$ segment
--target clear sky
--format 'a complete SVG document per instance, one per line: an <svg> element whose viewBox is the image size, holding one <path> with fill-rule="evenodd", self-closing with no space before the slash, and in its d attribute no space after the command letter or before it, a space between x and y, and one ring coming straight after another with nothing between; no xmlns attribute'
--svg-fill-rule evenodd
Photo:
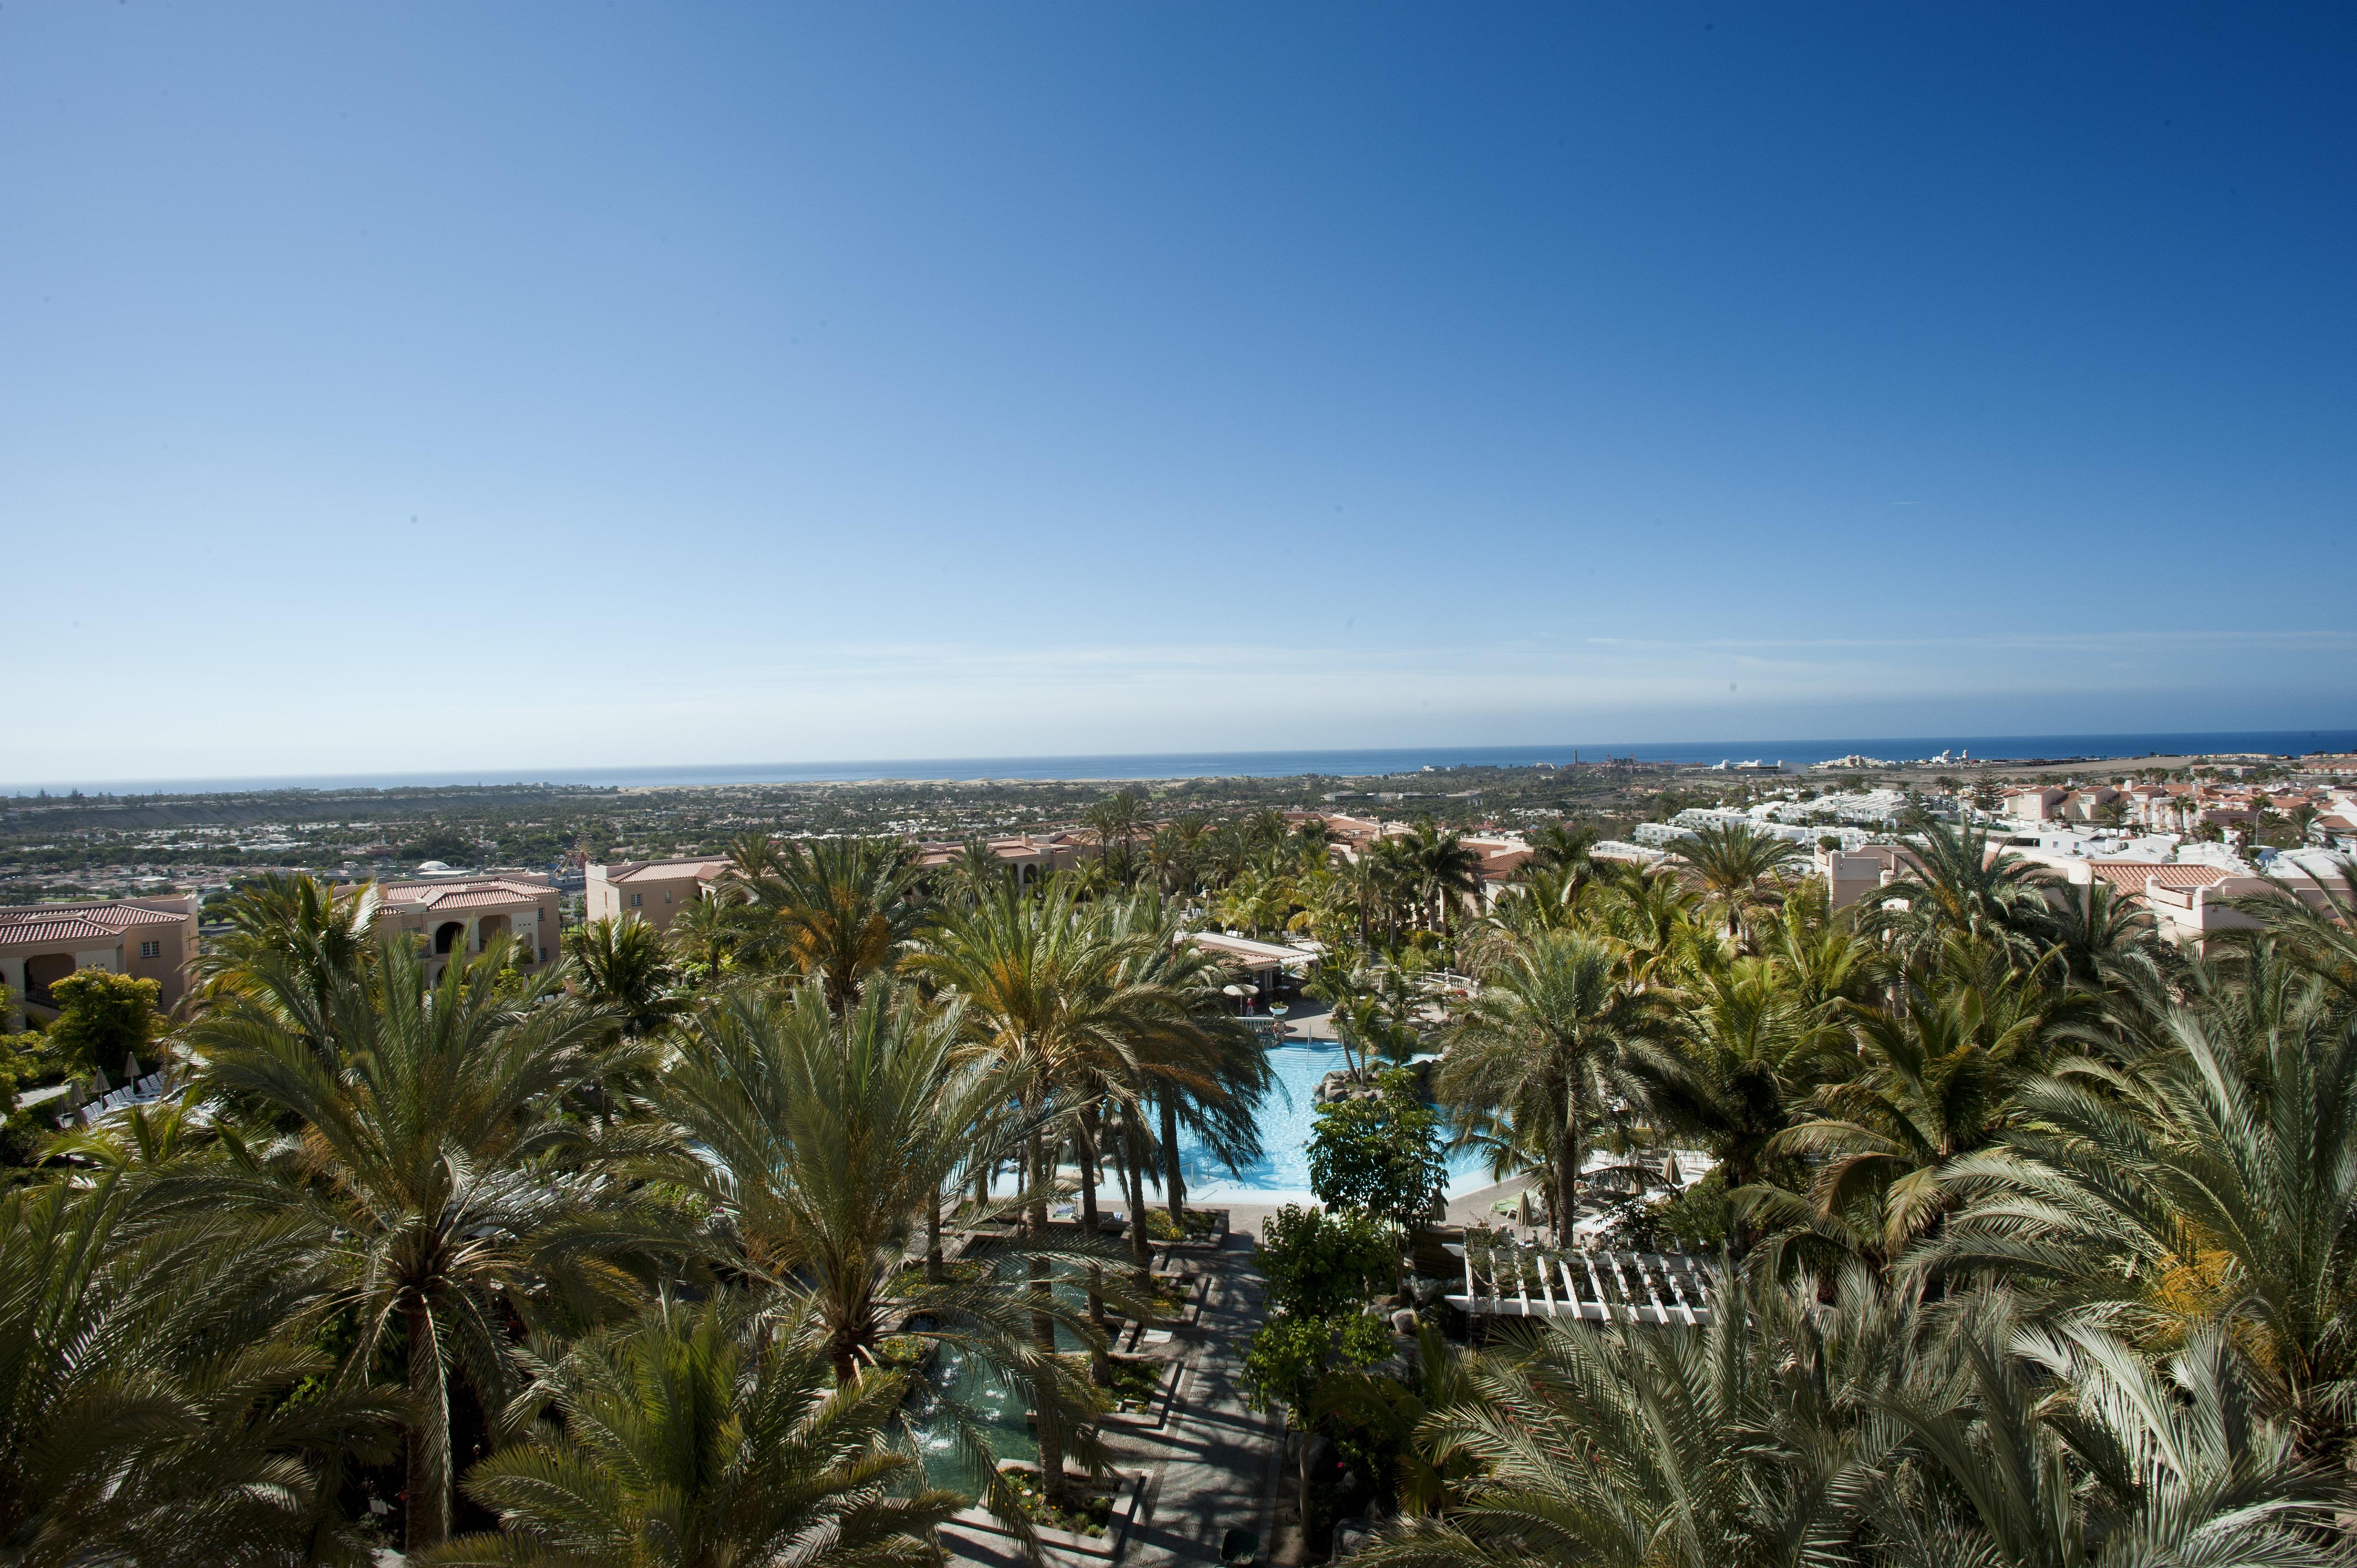
<svg viewBox="0 0 2357 1568"><path fill-rule="evenodd" d="M0 8L0 542L12 629L0 781L1268 747L2357 724L2357 6L2309 5L582 5L7 3Z"/></svg>

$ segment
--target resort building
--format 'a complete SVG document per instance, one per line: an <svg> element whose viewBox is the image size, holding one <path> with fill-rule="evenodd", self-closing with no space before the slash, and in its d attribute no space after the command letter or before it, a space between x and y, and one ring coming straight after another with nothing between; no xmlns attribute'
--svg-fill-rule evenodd
<svg viewBox="0 0 2357 1568"><path fill-rule="evenodd" d="M37 905L0 909L0 981L12 999L5 1027L21 1028L27 1014L48 1015L49 985L81 969L94 968L158 982L158 1006L167 1012L178 1006L187 993L186 965L197 953L197 895L119 900Z"/></svg>
<svg viewBox="0 0 2357 1568"><path fill-rule="evenodd" d="M585 866L585 914L587 919L639 918L659 930L666 929L679 913L708 894L712 886L729 872L732 863L726 856L705 855L589 865Z"/></svg>
<svg viewBox="0 0 2357 1568"><path fill-rule="evenodd" d="M1216 956L1262 999L1272 997L1315 960L1323 948L1318 943L1278 944L1221 932L1200 931L1188 933L1181 939Z"/></svg>
<svg viewBox="0 0 2357 1568"><path fill-rule="evenodd" d="M985 841L992 854L1016 875L1018 884L1027 886L1103 853L1093 836L1060 832L1035 835L1017 835L995 838ZM945 865L963 853L963 844L956 841L928 841L917 844L915 863L920 870L931 871Z"/></svg>
<svg viewBox="0 0 2357 1568"><path fill-rule="evenodd" d="M1869 843L1852 848L1814 850L1815 870L1828 883L1830 908L1839 910L1857 903L1877 890L1897 880L1913 861L1910 851L1893 843Z"/></svg>
<svg viewBox="0 0 2357 1568"><path fill-rule="evenodd" d="M557 958L560 926L557 889L545 875L520 873L377 884L382 905L377 919L380 930L418 932L425 938L431 954L430 975L437 977L449 957L478 953L502 935L515 940L519 966L533 970Z"/></svg>

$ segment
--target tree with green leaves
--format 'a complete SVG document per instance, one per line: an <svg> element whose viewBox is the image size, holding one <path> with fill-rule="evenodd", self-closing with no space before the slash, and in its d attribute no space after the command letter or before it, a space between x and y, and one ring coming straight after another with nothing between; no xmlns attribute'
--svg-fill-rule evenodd
<svg viewBox="0 0 2357 1568"><path fill-rule="evenodd" d="M1308 1316L1330 1316L1357 1306L1380 1287L1387 1285L1395 1267L1396 1247L1393 1237L1364 1211L1331 1211L1287 1204L1264 1221L1256 1256L1273 1310Z"/></svg>
<svg viewBox="0 0 2357 1568"><path fill-rule="evenodd" d="M886 1568L938 1562L930 1533L965 1504L961 1494L924 1486L917 1460L890 1440L908 1386L904 1375L871 1369L844 1382L831 1369L826 1331L791 1309L762 1311L723 1293L694 1306L664 1295L643 1319L543 1349L536 1375L506 1416L524 1434L470 1470L464 1489L500 1519L498 1531L456 1539L412 1561L439 1568L714 1568L792 1563L801 1568Z"/></svg>
<svg viewBox="0 0 2357 1568"><path fill-rule="evenodd" d="M613 1180L620 1155L564 1110L575 1089L624 1067L609 1013L563 995L553 971L515 983L504 938L427 983L429 957L413 936L332 989L314 1036L239 991L188 1028L188 1040L205 1064L201 1092L260 1110L273 1124L231 1165L208 1173L182 1199L249 1215L253 1225L302 1227L316 1247L314 1264L361 1324L344 1382L363 1384L380 1349L397 1348L406 1360L407 1545L415 1551L447 1536L451 1509L450 1379L462 1376L491 1409L511 1393L506 1324L585 1321L608 1311L635 1309L642 1291L626 1259L673 1244L676 1232L647 1196Z"/></svg>
<svg viewBox="0 0 2357 1568"><path fill-rule="evenodd" d="M2301 1461L2222 1334L2199 1334L2157 1366L2100 1329L2039 1326L2005 1294L1978 1294L1934 1315L1917 1294L1853 1264L1830 1281L1760 1267L1723 1283L1706 1326L1555 1322L1500 1350L1463 1354L1458 1387L1420 1426L1426 1461L1454 1477L1438 1513L1402 1520L1351 1559L1371 1568L1537 1568L1572 1563L1614 1568L1723 1568L1728 1564L1881 1568L1971 1564L2007 1568L2143 1563L2328 1564L2346 1552L2326 1522L2350 1496L2347 1479Z"/></svg>
<svg viewBox="0 0 2357 1568"><path fill-rule="evenodd" d="M1451 1107L1491 1113L1509 1125L1513 1144L1543 1156L1547 1170L1551 1219L1558 1239L1567 1238L1577 1211L1580 1175L1586 1154L1615 1108L1641 1102L1648 1082L1675 1070L1666 1047L1673 1026L1663 993L1635 982L1616 945L1579 931L1544 931L1512 944L1444 1030L1447 1050L1434 1080L1436 1095Z"/></svg>
<svg viewBox="0 0 2357 1568"><path fill-rule="evenodd" d="M909 969L938 995L956 1003L966 1044L998 1065L1022 1113L1021 1207L1030 1244L1029 1293L1035 1342L1043 1357L1053 1356L1057 1322L1049 1255L1049 1204L1056 1187L1054 1155L1088 1105L1101 1102L1108 1086L1142 1078L1157 1030L1186 1020L1182 1000L1138 962L1150 938L1143 930L1117 929L1095 906L1078 905L1068 888L1052 885L1036 898L1009 885L971 908L952 911L910 955ZM1043 1487L1060 1504L1069 1489L1063 1462L1071 1436L1061 1412L1045 1403L1039 1409L1039 1435Z"/></svg>
<svg viewBox="0 0 2357 1568"><path fill-rule="evenodd" d="M1675 843L1673 850L1696 885L1726 911L1726 934L1730 943L1740 938L1744 917L1762 897L1761 884L1780 877L1792 864L1805 856L1801 845L1748 823L1712 822Z"/></svg>
<svg viewBox="0 0 2357 1568"><path fill-rule="evenodd" d="M1374 1365L1393 1354L1393 1343L1388 1326L1381 1319L1355 1311L1330 1317L1281 1313L1270 1317L1245 1344L1239 1384L1251 1409L1282 1411L1297 1433L1301 1518L1308 1520L1312 1477L1311 1440L1321 1391L1338 1372Z"/></svg>
<svg viewBox="0 0 2357 1568"><path fill-rule="evenodd" d="M332 1466L347 1455L373 1457L386 1447L399 1403L366 1380L334 1382L332 1362L300 1332L318 1296L305 1228L218 1208L156 1215L136 1171L119 1165L0 1193L0 1558L16 1568L80 1568L85 1564L273 1564L359 1559L365 1542L333 1509Z"/></svg>
<svg viewBox="0 0 2357 1568"><path fill-rule="evenodd" d="M747 833L732 843L732 880L756 917L740 951L754 961L768 961L819 981L831 1007L843 1012L864 979L896 963L904 943L920 929L927 918L918 893L920 879L909 845L896 839L845 837L804 842Z"/></svg>
<svg viewBox="0 0 2357 1568"><path fill-rule="evenodd" d="M1125 787L1105 797L1091 807L1085 818L1090 828L1096 834L1102 855L1111 864L1117 878L1126 884L1135 881L1135 844L1139 837L1152 826L1141 797Z"/></svg>
<svg viewBox="0 0 2357 1568"><path fill-rule="evenodd" d="M2160 1049L2118 1065L2081 1058L2024 1087L2002 1144L1955 1163L1948 1181L1971 1197L1937 1244L1912 1260L1917 1266L1994 1271L2061 1294L2093 1317L2167 1342L2210 1324L2223 1324L2250 1352L2273 1404L2289 1416L2304 1450L2341 1463L2356 1444L2349 1399L2357 1386L2357 1024L2309 998L2277 1015L2173 1008L2164 1022Z"/></svg>
<svg viewBox="0 0 2357 1568"><path fill-rule="evenodd" d="M834 1014L815 982L783 997L746 991L715 1000L683 1026L681 1052L649 1092L653 1106L685 1144L640 1170L690 1192L711 1219L724 1273L748 1284L764 1303L784 1303L846 1388L884 1364L887 1337L903 1335L971 1358L991 1381L1020 1390L1060 1432L1077 1429L1094 1402L1087 1383L1030 1334L1036 1303L997 1280L907 1266L921 1216L929 1255L937 1260L941 1195L1021 1144L1028 1123L1004 1114L1012 1087L999 1062L966 1055L958 1005L929 1012L909 989L871 981L849 1012ZM933 1399L926 1408L964 1452L1000 1517L1020 1518L1020 1506L997 1479L996 1456L973 1412ZM1088 1324L1051 1296L1046 1305L1053 1326L1085 1336Z"/></svg>
<svg viewBox="0 0 2357 1568"><path fill-rule="evenodd" d="M1991 844L1986 832L1935 823L1916 837L1897 880L1866 896L1861 932L1885 943L1899 961L1918 967L1932 960L1944 938L1953 935L2000 944L2020 958L2033 958L2043 950L2051 924L2048 893L2058 880L2052 871Z"/></svg>
<svg viewBox="0 0 2357 1568"><path fill-rule="evenodd" d="M1423 1220L1445 1189L1447 1177L1439 1118L1418 1096L1413 1073L1394 1069L1379 1076L1377 1091L1317 1106L1308 1153L1311 1188L1319 1202L1330 1208L1360 1210L1381 1218L1405 1232Z"/></svg>
<svg viewBox="0 0 2357 1568"><path fill-rule="evenodd" d="M51 983L48 993L59 1014L42 1035L46 1052L56 1068L68 1072L87 1072L94 1068L109 1074L124 1072L131 1058L153 1059L153 1043L164 1026L156 1006L161 988L156 981L87 967Z"/></svg>
<svg viewBox="0 0 2357 1568"><path fill-rule="evenodd" d="M585 999L614 1015L625 1035L640 1039L659 1032L693 1005L680 985L680 976L670 947L651 925L640 919L608 916L565 929L561 939L564 953L573 965L568 979Z"/></svg>

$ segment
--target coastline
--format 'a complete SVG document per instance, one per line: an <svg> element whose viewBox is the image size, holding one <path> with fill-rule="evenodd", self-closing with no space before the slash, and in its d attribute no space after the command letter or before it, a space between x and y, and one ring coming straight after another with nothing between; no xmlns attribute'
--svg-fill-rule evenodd
<svg viewBox="0 0 2357 1568"><path fill-rule="evenodd" d="M1453 769L1580 766L1623 758L1649 767L1710 767L1719 762L1781 762L1787 775L1856 754L1879 759L1878 772L1927 772L1992 768L2014 772L2062 771L2118 765L2176 768L2212 760L2263 759L2357 753L2357 727L2319 729L1972 736L1853 737L1507 746L1413 746L1335 750L1239 751L866 760L543 769L500 778L488 772L382 773L237 778L33 781L0 785L0 798L38 799L38 793L125 796L457 789L585 789L631 794L789 786L1006 788L1044 784L1091 786L1299 777L1346 781Z"/></svg>

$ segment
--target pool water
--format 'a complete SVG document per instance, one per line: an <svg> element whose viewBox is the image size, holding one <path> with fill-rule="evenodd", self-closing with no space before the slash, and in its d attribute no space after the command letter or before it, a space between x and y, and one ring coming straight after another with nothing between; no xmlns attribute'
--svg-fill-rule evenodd
<svg viewBox="0 0 2357 1568"><path fill-rule="evenodd" d="M924 1378L933 1390L964 1406L976 1425L983 1429L998 1458L1030 1463L1038 1459L1038 1440L1028 1416L1028 1395L1019 1385L1002 1382L989 1373L978 1357L956 1346L944 1344L927 1370ZM946 1423L920 1414L911 1420L911 1434L930 1483L979 1496L982 1481L959 1453ZM1081 1266L1059 1261L1050 1266L1059 1304L1078 1314L1085 1305ZM1003 1255L995 1260L995 1275L1010 1292L1027 1288L1028 1266L1019 1256ZM1079 1350L1082 1342L1070 1328L1060 1323L1055 1329L1059 1350Z"/></svg>
<svg viewBox="0 0 2357 1568"><path fill-rule="evenodd" d="M1180 1155L1190 1206L1222 1202L1254 1204L1312 1203L1307 1153L1314 1121L1315 1090L1326 1073L1347 1066L1341 1047L1330 1041L1289 1042L1266 1052L1277 1079L1259 1107L1258 1123L1263 1156L1239 1172L1231 1172L1184 1133ZM1456 1151L1448 1155L1451 1197L1491 1184L1485 1160L1474 1151Z"/></svg>

